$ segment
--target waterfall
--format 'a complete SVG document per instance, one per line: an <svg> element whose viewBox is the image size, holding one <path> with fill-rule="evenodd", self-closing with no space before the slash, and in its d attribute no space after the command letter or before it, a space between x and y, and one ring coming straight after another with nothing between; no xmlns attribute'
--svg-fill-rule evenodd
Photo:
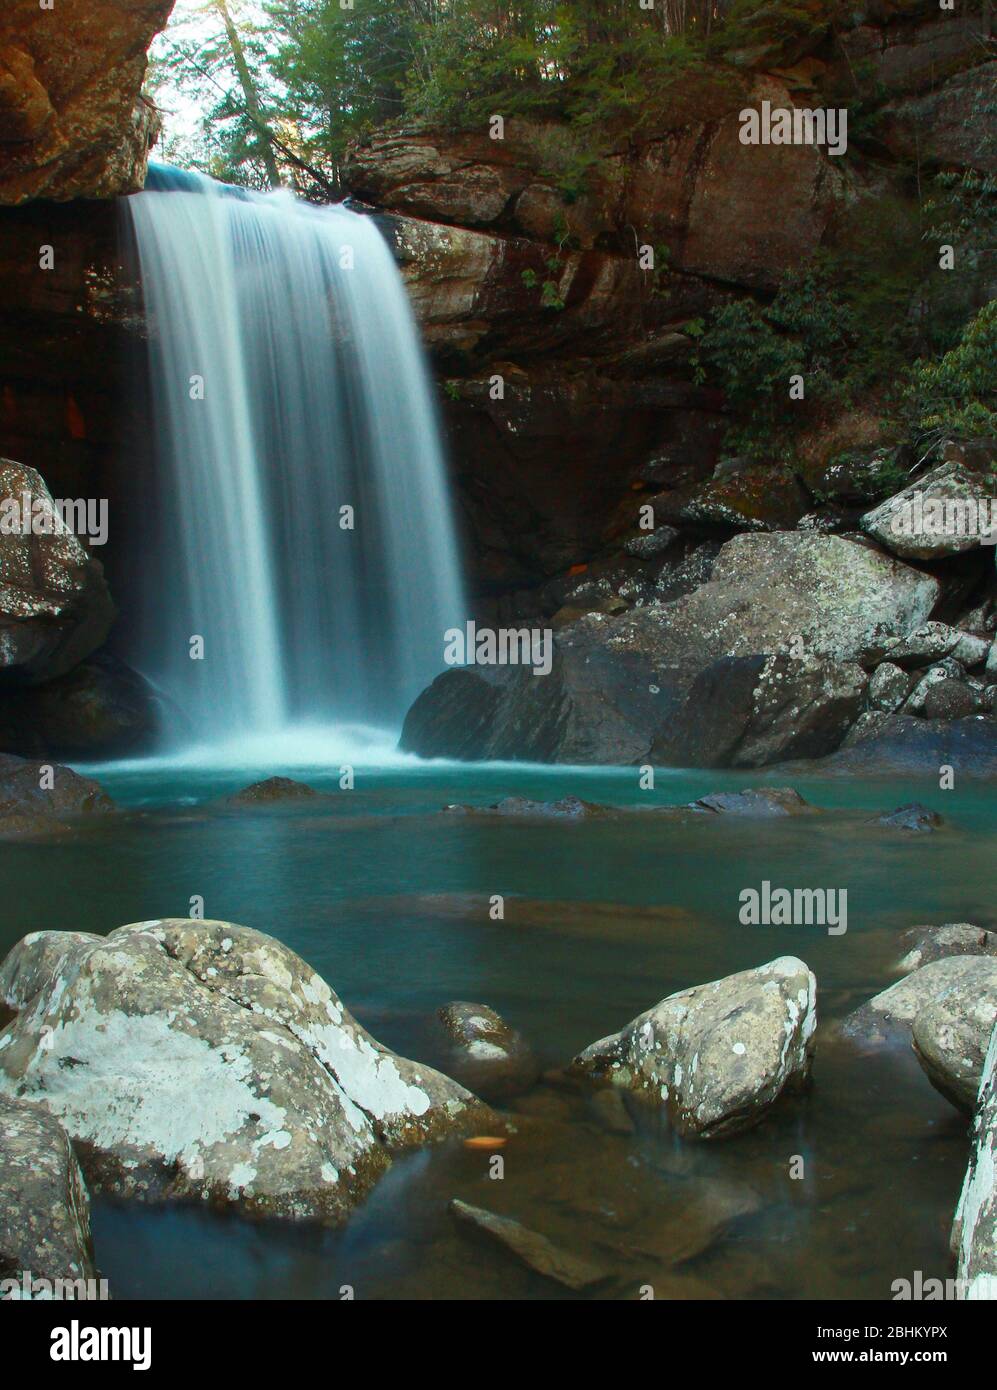
<svg viewBox="0 0 997 1390"><path fill-rule="evenodd" d="M173 728L168 738L205 743L279 734L297 726L374 725L397 729L408 703L442 666L443 634L465 617L456 542L431 385L404 286L389 249L372 220L338 206L314 208L284 193L262 195L229 188L202 177L153 166L145 191L124 200L149 329L150 410L157 465L153 502L157 521L138 663L182 714L186 735Z"/></svg>

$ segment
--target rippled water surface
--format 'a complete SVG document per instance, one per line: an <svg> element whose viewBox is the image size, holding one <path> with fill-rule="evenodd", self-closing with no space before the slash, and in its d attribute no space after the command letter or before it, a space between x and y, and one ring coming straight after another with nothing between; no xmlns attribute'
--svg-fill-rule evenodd
<svg viewBox="0 0 997 1390"><path fill-rule="evenodd" d="M649 1113L635 1107L633 1134L609 1133L587 1095L544 1082L507 1106L521 1118L504 1151L505 1179L490 1179L487 1154L450 1143L401 1158L344 1230L334 1233L250 1223L193 1209L153 1210L95 1201L97 1258L117 1297L338 1297L345 1284L359 1297L569 1297L455 1225L446 1205L453 1196L508 1214L605 1269L606 1280L590 1297L634 1298L649 1283L659 1297L889 1298L897 1278L948 1274L947 1237L967 1155L966 1123L929 1085L909 1053L863 1056L832 1039L825 1025L892 981L898 931L915 924L967 921L990 925L996 804L985 785L940 792L936 784L795 778L792 784L825 814L774 821L656 816L653 808L767 780L756 775L659 773L655 791L639 791L636 771L399 765L358 772L356 790L340 793L335 774L305 767L293 772L331 795L319 805L236 812L217 803L264 771L127 764L97 774L125 811L98 829L65 841L0 846L6 888L0 954L29 929L70 928L104 932L129 921L187 915L192 895L204 898L205 913L272 933L308 959L382 1042L412 1057L438 1062L431 1015L452 998L488 1003L526 1035L548 1069L674 991L793 952L817 972L821 1022L810 1094L782 1105L750 1134L712 1145L679 1142ZM738 922L738 893L767 879L776 886L848 889L848 931L836 938L817 927L745 927ZM497 821L441 814L449 802L485 804L511 794L550 799L569 794L630 809L614 817L577 823ZM946 817L937 834L912 836L867 825L869 816L917 798ZM489 920L488 898L505 895L505 921ZM803 1180L788 1176L796 1155L803 1157Z"/></svg>

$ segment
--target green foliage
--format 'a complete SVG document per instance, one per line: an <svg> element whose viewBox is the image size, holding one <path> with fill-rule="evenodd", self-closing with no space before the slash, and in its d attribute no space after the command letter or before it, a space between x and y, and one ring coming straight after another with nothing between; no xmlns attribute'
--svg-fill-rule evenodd
<svg viewBox="0 0 997 1390"><path fill-rule="evenodd" d="M991 300L968 324L957 345L938 360L919 360L914 365L901 395L901 412L911 438L922 451L930 451L945 438L971 438L975 436L997 436L997 300Z"/></svg>
<svg viewBox="0 0 997 1390"><path fill-rule="evenodd" d="M725 442L736 451L757 458L769 457L774 449L785 449L800 418L802 403L790 398L790 377L803 375L807 404L827 404L843 398L842 368L855 336L847 309L814 269L786 277L771 305L762 307L750 299L735 300L714 311L706 325L696 320L685 329L698 339L693 361L696 378L720 386L735 419Z"/></svg>
<svg viewBox="0 0 997 1390"><path fill-rule="evenodd" d="M786 61L794 61L823 38L832 23L847 7L839 0L736 0L728 12L725 25L711 42L711 49L716 53L763 48L773 50L773 56Z"/></svg>

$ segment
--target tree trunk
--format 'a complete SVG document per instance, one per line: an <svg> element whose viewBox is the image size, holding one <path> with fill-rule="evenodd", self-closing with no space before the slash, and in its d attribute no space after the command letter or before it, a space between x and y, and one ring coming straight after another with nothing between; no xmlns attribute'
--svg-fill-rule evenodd
<svg viewBox="0 0 997 1390"><path fill-rule="evenodd" d="M263 159L271 188L279 188L281 184L280 173L271 139L271 135L263 115L254 81L246 57L241 38L228 9L227 0L213 0L214 5L223 21L236 72L244 95L247 113L260 134Z"/></svg>

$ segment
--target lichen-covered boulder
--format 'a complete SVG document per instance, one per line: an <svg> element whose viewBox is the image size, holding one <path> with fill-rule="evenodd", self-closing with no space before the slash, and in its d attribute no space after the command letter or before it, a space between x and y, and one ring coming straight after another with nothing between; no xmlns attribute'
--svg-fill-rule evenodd
<svg viewBox="0 0 997 1390"><path fill-rule="evenodd" d="M930 665L948 657L969 668L985 662L990 646L989 640L977 634L936 621L930 621L921 625L890 644L887 649L888 662L906 669Z"/></svg>
<svg viewBox="0 0 997 1390"><path fill-rule="evenodd" d="M954 460L942 464L872 510L862 518L863 529L896 555L910 559L931 560L972 550L981 545L987 532L986 522L994 505L995 485L991 479Z"/></svg>
<svg viewBox="0 0 997 1390"><path fill-rule="evenodd" d="M22 939L0 969L0 994L16 1016L0 1036L0 1094L36 1100L60 1120L78 1147L87 1177L97 1189L149 1200L196 1198L260 1215L338 1222L391 1164L390 1152L486 1122L489 1112L473 1095L443 1075L391 1053L359 1026L326 983L290 949L260 932L218 921L167 920L128 925L101 939L42 931Z"/></svg>
<svg viewBox="0 0 997 1390"><path fill-rule="evenodd" d="M888 712L893 712L902 706L910 693L912 682L910 675L894 662L886 661L877 666L870 678L867 690L868 703L872 709Z"/></svg>
<svg viewBox="0 0 997 1390"><path fill-rule="evenodd" d="M4 1279L20 1281L22 1290L30 1287L24 1276L49 1282L68 1281L73 1291L65 1296L86 1297L88 1292L85 1282L96 1278L91 1231L88 1193L67 1135L56 1119L40 1106L0 1098L0 1298L4 1297Z"/></svg>
<svg viewBox="0 0 997 1390"><path fill-rule="evenodd" d="M66 529L45 483L35 470L6 459L0 459L0 672L8 682L38 683L64 675L105 641L115 615L101 565L76 535Z"/></svg>
<svg viewBox="0 0 997 1390"><path fill-rule="evenodd" d="M684 1135L708 1139L730 1135L754 1126L783 1093L802 1087L809 1075L816 1025L816 983L814 975L798 957L780 957L763 966L673 994L616 1033L589 1046L572 1061L572 1071L634 1090L665 1108L675 1129Z"/></svg>
<svg viewBox="0 0 997 1390"><path fill-rule="evenodd" d="M940 595L938 580L864 543L803 532L737 534L717 554L710 580L671 602L648 604L616 618L592 612L556 635L550 673L539 676L523 666L448 670L417 698L404 723L401 747L421 755L582 763L759 766L791 758L822 756L836 749L860 711L867 680L860 662L882 654L883 645L927 620Z"/></svg>
<svg viewBox="0 0 997 1390"><path fill-rule="evenodd" d="M972 955L951 955L929 962L881 992L846 1017L840 1026L844 1036L866 1047L909 1043L913 1022L924 1010L950 995L966 998L972 997L973 991L989 991L997 977L997 959Z"/></svg>
<svg viewBox="0 0 997 1390"><path fill-rule="evenodd" d="M983 956L979 961L979 968L951 987L941 992L915 1015L911 1031L914 1051L927 1077L941 1094L960 1110L972 1116L980 1084L988 1044L997 1016L997 960Z"/></svg>
<svg viewBox="0 0 997 1390"><path fill-rule="evenodd" d="M970 1300L997 1300L997 1026L990 1037L978 1098L974 1130L974 1144L953 1226L952 1244L958 1260L957 1272L962 1296Z"/></svg>

